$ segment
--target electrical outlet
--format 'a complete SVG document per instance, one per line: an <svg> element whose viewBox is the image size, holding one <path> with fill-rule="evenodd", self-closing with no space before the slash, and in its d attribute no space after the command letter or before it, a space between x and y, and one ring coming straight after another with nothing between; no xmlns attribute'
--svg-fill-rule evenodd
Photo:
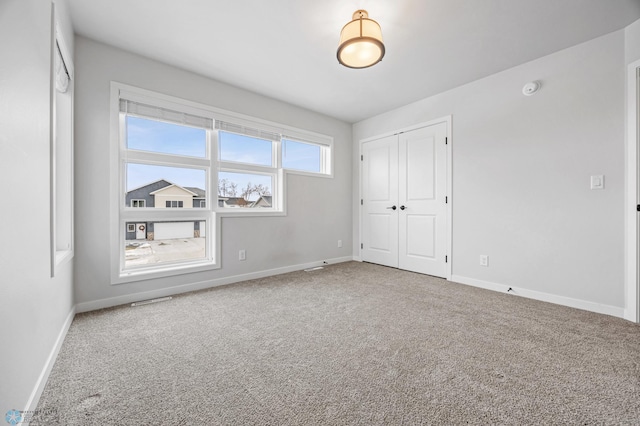
<svg viewBox="0 0 640 426"><path fill-rule="evenodd" d="M342 246L342 240L338 240L337 245L338 248L342 248L343 244Z"/></svg>
<svg viewBox="0 0 640 426"><path fill-rule="evenodd" d="M488 255L480 255L480 265L483 266L487 267L488 265Z"/></svg>
<svg viewBox="0 0 640 426"><path fill-rule="evenodd" d="M246 251L244 249L240 249L242 250L239 250L239 260L242 261L246 260Z"/></svg>

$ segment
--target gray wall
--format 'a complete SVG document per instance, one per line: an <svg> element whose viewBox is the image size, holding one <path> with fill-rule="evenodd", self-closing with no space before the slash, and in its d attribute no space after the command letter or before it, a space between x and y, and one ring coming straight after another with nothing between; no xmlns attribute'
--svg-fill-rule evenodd
<svg viewBox="0 0 640 426"><path fill-rule="evenodd" d="M400 128L451 114L453 118L453 276L472 282L513 286L541 294L587 302L591 306L604 305L620 316L624 307L623 258L625 43L624 31L619 31L355 124L353 132L354 154L358 152L360 140ZM542 90L534 96L524 97L521 92L523 85L532 80L542 80ZM590 190L590 175L605 174L605 190ZM354 253L358 253L358 208L354 201ZM358 161L353 155L354 191L358 190ZM479 254L489 254L489 267L479 266Z"/></svg>
<svg viewBox="0 0 640 426"><path fill-rule="evenodd" d="M629 64L640 59L640 19L625 28L625 56L626 64Z"/></svg>
<svg viewBox="0 0 640 426"><path fill-rule="evenodd" d="M76 276L75 295L81 309L97 305L90 303L98 300L100 304L121 303L131 294L167 289L168 294L175 292L175 288L217 279L352 255L351 202L351 125L328 117L227 85L81 37L76 37L76 54L76 199L83 201L76 204ZM222 247L222 269L126 284L110 285L109 242L112 237L109 232L110 211L105 194L109 194L109 182L117 177L110 174L109 110L110 80L123 83L275 122L333 136L335 145L335 166L333 179L309 177L289 174L286 183L287 217L224 218L221 223ZM247 261L238 261L238 249L245 249ZM336 247L338 239L343 240L343 248ZM96 223L106 224L95 228Z"/></svg>
<svg viewBox="0 0 640 426"><path fill-rule="evenodd" d="M39 0L3 0L0 4L0 115L0 177L3 183L3 206L16 208L3 208L0 233L2 240L0 247L0 302L0 339L2 346L0 353L0 412L3 416L10 409L24 410L61 331L73 307L72 273L73 261L66 263L59 268L56 278L50 277L50 98L51 3ZM61 24L69 47L73 48L72 32L62 1L56 1ZM26 198L30 200L29 207L21 202Z"/></svg>

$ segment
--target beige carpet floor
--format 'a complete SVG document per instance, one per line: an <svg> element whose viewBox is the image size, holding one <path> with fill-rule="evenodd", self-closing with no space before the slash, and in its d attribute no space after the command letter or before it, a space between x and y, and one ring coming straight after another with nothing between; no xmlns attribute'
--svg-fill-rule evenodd
<svg viewBox="0 0 640 426"><path fill-rule="evenodd" d="M41 398L35 420L48 425L406 425L425 424L640 425L640 326L620 319L470 287L427 276L364 263L350 262L311 272L302 271L177 296L171 301L137 307L125 306L76 315Z"/></svg>

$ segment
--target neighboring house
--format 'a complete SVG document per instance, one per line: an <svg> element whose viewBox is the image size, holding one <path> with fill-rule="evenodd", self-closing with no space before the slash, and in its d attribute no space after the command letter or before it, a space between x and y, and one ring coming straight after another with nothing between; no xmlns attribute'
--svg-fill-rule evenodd
<svg viewBox="0 0 640 426"><path fill-rule="evenodd" d="M166 180L162 179L127 192L125 201L126 207L141 208L206 208L206 191L196 187L183 187ZM126 240L152 240L178 238L196 238L205 236L204 221L186 222L164 222L127 222L125 232ZM254 202L248 201L242 197L218 197L218 207L227 208L272 208L272 195L264 195Z"/></svg>
<svg viewBox="0 0 640 426"><path fill-rule="evenodd" d="M154 198L155 208L194 208L193 198L198 195L197 194L182 187L174 184L164 187L150 193Z"/></svg>
<svg viewBox="0 0 640 426"><path fill-rule="evenodd" d="M196 208L205 208L206 206L206 192L202 189L195 187L184 187L184 190L185 189L195 194L196 194L193 198L193 207Z"/></svg>
<svg viewBox="0 0 640 426"><path fill-rule="evenodd" d="M196 187L182 187L163 179L132 190L127 193L125 202L127 207L142 208L206 208L206 191ZM164 222L127 222L125 232L126 240L151 240L181 238L196 238L205 236L204 222L196 221Z"/></svg>
<svg viewBox="0 0 640 426"><path fill-rule="evenodd" d="M272 196L270 195L261 195L259 199L252 204L252 207L261 208L271 208L272 206Z"/></svg>
<svg viewBox="0 0 640 426"><path fill-rule="evenodd" d="M223 197L219 196L218 201L218 206L225 208L231 208L250 207L251 203L242 197Z"/></svg>

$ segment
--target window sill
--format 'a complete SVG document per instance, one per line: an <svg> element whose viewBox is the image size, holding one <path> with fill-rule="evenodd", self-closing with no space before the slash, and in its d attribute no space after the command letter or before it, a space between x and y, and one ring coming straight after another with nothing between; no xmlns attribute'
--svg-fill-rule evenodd
<svg viewBox="0 0 640 426"><path fill-rule="evenodd" d="M210 262L199 262L195 263L191 262L186 264L178 264L168 265L164 267L157 267L145 269L123 271L111 277L111 285L117 285L146 280L162 278L174 276L220 269L221 265L208 261Z"/></svg>
<svg viewBox="0 0 640 426"><path fill-rule="evenodd" d="M246 209L236 209L241 211L237 211L234 209L223 210L221 209L216 211L216 215L220 217L273 217L286 216L286 212L277 210L259 211L252 210Z"/></svg>
<svg viewBox="0 0 640 426"><path fill-rule="evenodd" d="M58 266L69 261L73 258L74 254L73 250L69 249L65 250L60 250L56 251L55 260L56 266Z"/></svg>

